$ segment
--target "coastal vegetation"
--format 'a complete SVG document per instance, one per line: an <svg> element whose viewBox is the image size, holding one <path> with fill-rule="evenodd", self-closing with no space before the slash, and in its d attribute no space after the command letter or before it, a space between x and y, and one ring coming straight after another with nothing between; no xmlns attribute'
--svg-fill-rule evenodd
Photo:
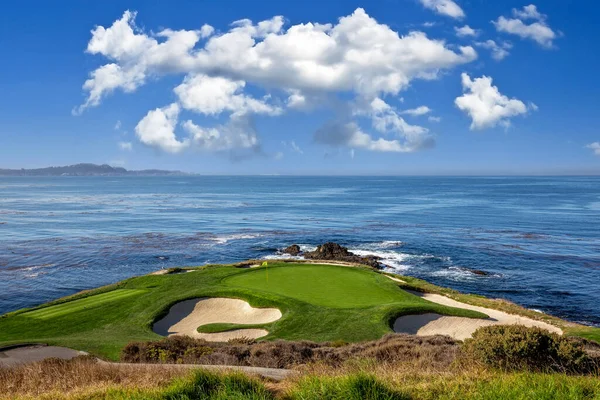
<svg viewBox="0 0 600 400"><path fill-rule="evenodd" d="M561 373L507 372L471 365L459 364L443 370L412 363L396 364L375 363L367 359L355 360L340 367L333 368L316 364L299 370L297 376L279 382L275 382L245 375L239 372L216 372L175 368L164 365L119 366L99 363L83 358L68 361L51 360L10 369L0 369L0 399L81 400L85 399L124 400L152 399L159 400L222 400L226 399L249 400L435 400L515 400L530 399L591 400L600 399L600 380L597 375L578 376Z"/></svg>

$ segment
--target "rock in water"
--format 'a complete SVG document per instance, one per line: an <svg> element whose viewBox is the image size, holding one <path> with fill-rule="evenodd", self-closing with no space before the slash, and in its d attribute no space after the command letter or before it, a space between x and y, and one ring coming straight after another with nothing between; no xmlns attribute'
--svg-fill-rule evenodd
<svg viewBox="0 0 600 400"><path fill-rule="evenodd" d="M351 252L345 247L333 242L329 242L317 247L315 251L303 253L303 256L308 259L341 261L362 264L381 269L380 258L376 256L359 256Z"/></svg>
<svg viewBox="0 0 600 400"><path fill-rule="evenodd" d="M345 257L354 256L347 248L340 245L336 243L330 242L325 243L325 244L318 246L316 250L312 252L307 252L304 256L310 255L311 256L306 258L330 259L337 259L341 257Z"/></svg>
<svg viewBox="0 0 600 400"><path fill-rule="evenodd" d="M300 247L296 244L294 244L290 246L283 250L283 253L288 254L293 256L297 256L301 251Z"/></svg>

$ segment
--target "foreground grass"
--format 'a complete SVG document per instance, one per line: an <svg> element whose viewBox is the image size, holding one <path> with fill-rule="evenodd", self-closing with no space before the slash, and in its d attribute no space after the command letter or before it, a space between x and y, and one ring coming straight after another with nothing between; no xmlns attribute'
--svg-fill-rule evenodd
<svg viewBox="0 0 600 400"><path fill-rule="evenodd" d="M309 368L296 378L277 383L264 381L237 373L218 373L199 370L190 371L162 366L127 368L76 360L71 362L46 362L9 370L0 370L0 399L41 399L64 400L94 399L115 400L176 400L214 399L263 400L442 400L522 400L528 399L587 400L600 399L600 379L596 376L578 377L561 374L518 373L505 373L466 367L440 371L413 368L405 365L369 365L366 359L363 366L350 366L334 370L321 369L317 366Z"/></svg>
<svg viewBox="0 0 600 400"><path fill-rule="evenodd" d="M366 268L319 265L274 263L266 267L246 269L229 266L202 267L188 273L143 276L129 279L113 285L86 292L43 305L35 309L18 311L0 317L0 346L17 343L40 342L83 350L107 359L118 360L121 349L129 342L155 340L161 337L150 330L153 322L167 312L171 305L183 300L202 297L231 297L245 300L255 307L278 307L284 316L275 322L262 326L270 332L266 339L282 338L291 340L334 341L340 340L350 342L378 339L391 331L391 322L400 315L431 312L448 315L482 318L487 316L477 312L437 305L401 290L396 284L384 276ZM235 329L235 326L210 326L210 331Z"/></svg>
<svg viewBox="0 0 600 400"><path fill-rule="evenodd" d="M319 376L303 378L289 393L289 399L298 400L357 400L361 399L404 400L501 400L549 399L566 400L600 399L600 384L596 378L570 377L563 375L521 374L499 374L483 376L466 375L437 377L433 376L421 377L401 385L387 382L372 375L360 374L332 377Z"/></svg>

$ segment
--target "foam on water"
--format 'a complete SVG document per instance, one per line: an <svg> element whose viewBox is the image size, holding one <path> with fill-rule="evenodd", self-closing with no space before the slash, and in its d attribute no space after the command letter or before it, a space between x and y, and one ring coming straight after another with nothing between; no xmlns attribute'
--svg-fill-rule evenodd
<svg viewBox="0 0 600 400"><path fill-rule="evenodd" d="M256 233L249 234L251 233L244 233L242 234L233 234L221 236L217 236L210 239L212 240L219 244L225 244L231 241L240 240L260 238L264 235Z"/></svg>
<svg viewBox="0 0 600 400"><path fill-rule="evenodd" d="M376 256L381 258L381 263L386 265L396 271L405 271L411 268L410 259L416 257L411 255L394 251L388 250L376 250L374 251L358 249L348 249L353 253L360 256L367 256L371 255Z"/></svg>

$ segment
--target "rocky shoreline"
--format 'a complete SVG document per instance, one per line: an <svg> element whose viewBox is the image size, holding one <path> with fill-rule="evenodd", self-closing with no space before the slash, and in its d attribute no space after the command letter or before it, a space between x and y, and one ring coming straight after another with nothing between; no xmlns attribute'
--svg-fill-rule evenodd
<svg viewBox="0 0 600 400"><path fill-rule="evenodd" d="M349 251L348 248L333 242L328 242L317 247L316 250L308 252L302 252L301 248L296 243L281 251L292 256L301 256L307 259L318 260L341 261L345 262L363 264L377 269L381 269L385 267L380 261L380 257L372 255L363 256L357 255Z"/></svg>

